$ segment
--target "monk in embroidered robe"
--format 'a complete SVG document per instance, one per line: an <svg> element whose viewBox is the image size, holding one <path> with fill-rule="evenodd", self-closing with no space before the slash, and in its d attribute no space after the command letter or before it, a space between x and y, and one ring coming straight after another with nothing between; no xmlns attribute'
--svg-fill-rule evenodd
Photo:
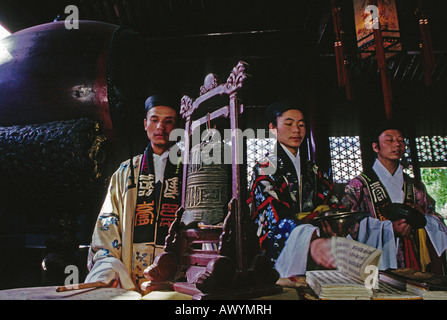
<svg viewBox="0 0 447 320"><path fill-rule="evenodd" d="M261 248L269 257L282 278L306 273L308 256L312 257L312 262L325 268L335 268L334 258L330 251L330 241L319 237L320 231L315 227L306 223L298 217L301 212L311 214L318 206L336 204L336 199L332 197L332 185L327 178L314 163L301 157L299 148L303 142L306 132L304 117L301 111L291 103L278 102L267 107L266 114L269 124L269 128L277 138L276 152L269 155L255 165L251 182L251 191L249 199L249 204L253 220L258 228L257 234L259 238Z"/></svg>
<svg viewBox="0 0 447 320"><path fill-rule="evenodd" d="M92 282L99 281L115 283L121 288L140 290L140 285L145 281L144 270L151 265L155 257L163 251L164 242L171 224L174 220L181 201L181 180L182 172L181 157L174 151L174 157L170 152L175 149L169 138L171 131L176 128L177 120L177 113L174 102L165 97L156 95L148 98L145 103L146 111L146 117L144 121L144 127L150 142L144 153L123 162L111 178L107 194L96 223L89 252L88 262L89 274L84 282ZM171 159L177 160L174 164Z"/></svg>
<svg viewBox="0 0 447 320"><path fill-rule="evenodd" d="M405 143L402 131L396 122L388 121L379 126L375 134L375 140L372 144L372 148L377 156L373 166L349 182L345 188L345 195L343 199L344 206L349 210L355 212L369 212L376 230L381 221L389 223L392 230L393 240L395 244L395 263L391 263L385 267L400 268L411 268L422 271L428 271L436 273L443 273L443 264L440 257L447 248L447 230L441 217L434 210L434 203L429 196L423 183L412 178L403 172L403 168L400 162L405 150ZM392 222L386 220L383 214L383 208L390 203L402 203L412 206L425 215L427 222L425 228L414 229L403 219ZM374 233L371 229L364 229L363 233ZM361 238L365 238L363 234L357 234ZM383 239L383 233L378 236Z"/></svg>

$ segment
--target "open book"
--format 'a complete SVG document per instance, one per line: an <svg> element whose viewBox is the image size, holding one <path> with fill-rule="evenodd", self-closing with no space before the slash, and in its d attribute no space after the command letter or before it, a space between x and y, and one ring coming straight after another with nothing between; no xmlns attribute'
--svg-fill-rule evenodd
<svg viewBox="0 0 447 320"><path fill-rule="evenodd" d="M372 295L372 288L378 284L378 267L382 251L356 241L341 237L332 237L332 254L334 255L337 268L336 270L315 270L306 272L306 280L315 293L322 299L370 299Z"/></svg>
<svg viewBox="0 0 447 320"><path fill-rule="evenodd" d="M341 237L332 237L332 254L334 255L337 268L336 270L315 270L306 272L306 281L320 299L340 299L344 300L353 299L371 299L375 298L410 299L415 296L409 295L405 292L396 290L386 285L379 286L379 271L378 267L382 253L382 251L373 247L366 245L356 241Z"/></svg>

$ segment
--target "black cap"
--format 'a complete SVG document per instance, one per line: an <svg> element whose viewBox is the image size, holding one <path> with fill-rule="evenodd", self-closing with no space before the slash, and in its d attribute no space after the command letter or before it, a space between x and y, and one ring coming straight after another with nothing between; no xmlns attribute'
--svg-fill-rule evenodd
<svg viewBox="0 0 447 320"><path fill-rule="evenodd" d="M273 123L276 124L276 119L280 116L285 112L289 110L298 110L302 112L304 111L299 107L297 103L293 101L284 100L280 100L271 104L266 108L265 113L267 124Z"/></svg>
<svg viewBox="0 0 447 320"><path fill-rule="evenodd" d="M145 108L146 114L152 108L158 106L166 106L171 108L175 110L178 116L180 102L181 101L172 96L170 95L159 94L155 94L148 97L145 102Z"/></svg>
<svg viewBox="0 0 447 320"><path fill-rule="evenodd" d="M384 131L393 129L394 130L399 130L405 138L407 135L407 129L405 123L401 121L397 120L384 120L380 122L372 125L371 128L371 134L370 138L371 142L377 142L379 137Z"/></svg>

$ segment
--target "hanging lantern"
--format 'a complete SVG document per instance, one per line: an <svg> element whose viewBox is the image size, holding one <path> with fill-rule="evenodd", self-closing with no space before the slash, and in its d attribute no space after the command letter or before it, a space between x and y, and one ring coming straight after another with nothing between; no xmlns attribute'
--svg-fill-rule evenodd
<svg viewBox="0 0 447 320"><path fill-rule="evenodd" d="M384 50L385 50L386 59L402 50L397 12L395 0L353 0L357 42L361 58L367 58L376 53L376 46L374 38L374 32L378 27L381 32Z"/></svg>
<svg viewBox="0 0 447 320"><path fill-rule="evenodd" d="M384 100L385 115L387 119L392 119L392 92L390 76L387 66L386 59L395 54L401 51L400 35L395 0L354 0L354 10L357 38L357 42L361 58L375 57L377 63L377 67L380 74L381 81Z"/></svg>

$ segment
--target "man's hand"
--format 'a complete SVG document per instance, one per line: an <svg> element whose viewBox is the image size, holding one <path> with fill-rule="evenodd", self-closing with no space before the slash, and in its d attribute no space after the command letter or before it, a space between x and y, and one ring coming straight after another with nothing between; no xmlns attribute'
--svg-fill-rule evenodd
<svg viewBox="0 0 447 320"><path fill-rule="evenodd" d="M331 252L331 239L318 238L311 241L310 248L310 252L313 259L317 264L327 269L335 269L336 267L335 263L335 259Z"/></svg>
<svg viewBox="0 0 447 320"><path fill-rule="evenodd" d="M322 221L320 231L322 235L322 237L327 238L329 238L333 236L337 236L337 234L333 231L331 227L327 221Z"/></svg>
<svg viewBox="0 0 447 320"><path fill-rule="evenodd" d="M401 237L405 238L409 238L411 235L411 226L408 224L407 224L405 219L401 219L393 222L393 230L395 235Z"/></svg>

